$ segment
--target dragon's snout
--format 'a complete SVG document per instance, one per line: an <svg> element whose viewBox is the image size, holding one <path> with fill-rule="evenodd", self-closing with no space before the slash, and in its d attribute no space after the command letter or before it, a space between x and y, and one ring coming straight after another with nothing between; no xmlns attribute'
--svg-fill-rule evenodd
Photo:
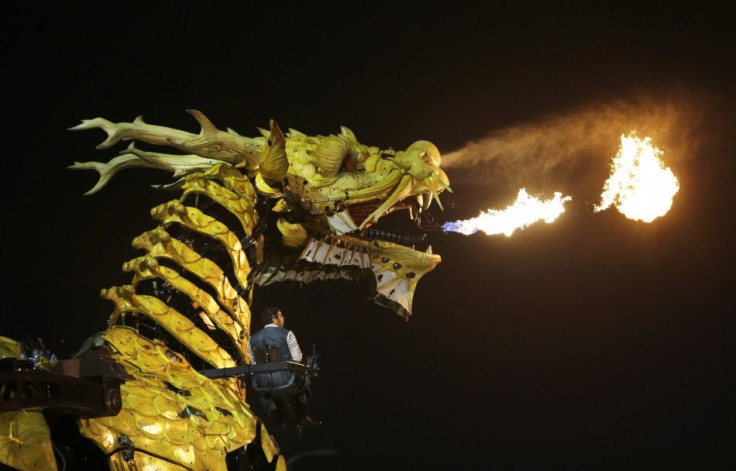
<svg viewBox="0 0 736 471"><path fill-rule="evenodd" d="M418 217L420 212L428 209L436 199L440 209L444 209L439 199L439 194L446 190L451 192L448 175L440 168L441 162L441 155L437 147L432 142L421 140L413 143L405 151L397 153L391 160L401 172L401 176L397 185L378 208L369 216L362 221L360 228L365 228L376 222L380 217L390 212L398 206L402 200L414 198L417 211L413 214L414 218Z"/></svg>

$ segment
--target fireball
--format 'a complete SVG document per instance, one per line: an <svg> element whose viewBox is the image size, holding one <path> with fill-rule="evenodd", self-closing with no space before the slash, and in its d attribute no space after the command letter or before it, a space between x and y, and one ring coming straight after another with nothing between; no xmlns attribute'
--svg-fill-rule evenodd
<svg viewBox="0 0 736 471"><path fill-rule="evenodd" d="M679 190L679 182L670 168L665 167L660 157L664 152L652 145L650 137L639 139L633 132L628 136L622 134L620 148L611 165L611 174L605 182L600 204L593 207L597 213L614 205L617 210L629 219L650 222L666 214L671 208L674 196Z"/></svg>

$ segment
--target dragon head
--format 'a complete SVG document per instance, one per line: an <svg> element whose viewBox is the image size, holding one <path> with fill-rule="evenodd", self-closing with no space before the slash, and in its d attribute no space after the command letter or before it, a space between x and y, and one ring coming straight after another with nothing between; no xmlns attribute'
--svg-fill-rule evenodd
<svg viewBox="0 0 736 471"><path fill-rule="evenodd" d="M275 183L281 190L285 199L294 207L299 207L317 217L323 217L333 232L342 233L365 229L377 222L379 218L397 209L409 209L411 218L418 220L421 212L429 208L435 199L441 207L438 195L449 188L449 179L440 167L441 157L436 146L428 141L416 141L404 151L382 150L360 144L348 128L342 126L340 135L310 137L291 129L287 138L273 121L263 161L268 163L260 169L256 179L258 189L265 195L277 195L280 191L271 186ZM273 162L278 159L283 160L277 166ZM277 172L272 171L273 166L279 168Z"/></svg>
<svg viewBox="0 0 736 471"><path fill-rule="evenodd" d="M272 264L265 263L257 280L262 284L289 278L304 282L327 277L353 278L367 271L373 272L376 288L374 299L407 318L411 312L412 296L420 277L434 268L441 259L428 247L426 251L415 250L413 245L423 238L423 234L400 235L372 228L383 216L401 209L405 209L421 229L424 215L435 199L440 207L439 194L450 189L448 177L441 168L441 156L436 146L428 141L416 141L403 151L385 150L360 144L350 129L342 127L339 135L311 136L291 129L285 135L272 120L270 131L263 133L266 140L255 181L258 191L275 199L272 211L280 214L277 224L284 245L300 251L296 261L283 268L283 256Z"/></svg>
<svg viewBox="0 0 736 471"><path fill-rule="evenodd" d="M423 234L399 235L375 228L380 218L403 208L420 229L425 227L429 209L434 201L443 209L438 197L444 190L450 190L448 177L442 169L440 152L432 142L420 140L401 151L360 144L350 129L342 126L339 134L310 136L290 128L285 134L275 121L271 120L269 129L260 129L261 135L253 138L242 136L231 130L220 131L199 111L189 110L202 127L198 135L165 127L146 124L140 116L133 122L112 123L102 118L86 120L72 130L100 128L109 136L98 148L107 148L121 140L137 140L151 144L171 146L190 154L180 155L164 154L136 149L133 145L106 164L96 162L76 163L69 168L97 170L100 174L99 182L88 193L98 192L119 169L137 166L166 169L182 179L170 186L180 185L193 174L223 165L238 169L256 188L259 226L266 235L261 256L251 276L255 284L263 285L290 280L303 283L334 278L354 279L371 272L375 286L374 299L407 319L411 313L412 297L419 279L434 268L442 259L430 250L415 250L415 244L423 238Z"/></svg>

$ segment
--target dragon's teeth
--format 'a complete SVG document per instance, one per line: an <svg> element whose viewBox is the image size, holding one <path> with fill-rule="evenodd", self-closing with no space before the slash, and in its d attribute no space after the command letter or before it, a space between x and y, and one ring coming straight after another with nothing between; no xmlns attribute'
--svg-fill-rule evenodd
<svg viewBox="0 0 736 471"><path fill-rule="evenodd" d="M431 192L427 192L425 201L424 208L426 211L431 206L433 199L433 193Z"/></svg>

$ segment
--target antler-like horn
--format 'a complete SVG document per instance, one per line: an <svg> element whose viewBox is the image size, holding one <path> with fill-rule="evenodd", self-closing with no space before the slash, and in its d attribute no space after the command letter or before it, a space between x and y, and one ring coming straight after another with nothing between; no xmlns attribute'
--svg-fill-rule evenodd
<svg viewBox="0 0 736 471"><path fill-rule="evenodd" d="M266 140L262 138L249 138L238 134L229 128L227 132L218 130L206 116L197 110L187 110L197 121L201 127L200 134L195 134L163 126L153 125L145 123L142 116L138 116L133 122L123 122L115 123L103 118L96 118L82 121L79 125L69 128L69 130L85 130L99 128L106 132L108 136L96 149L105 149L110 147L121 140L137 140L155 145L165 145L174 147L182 151L192 153L201 157L221 160L237 166L243 165L248 169L256 169L258 165L258 159Z"/></svg>
<svg viewBox="0 0 736 471"><path fill-rule="evenodd" d="M100 178L93 188L86 192L85 195L94 194L103 188L118 171L128 168L151 168L172 171L175 178L197 170L205 170L221 162L215 159L208 159L193 155L176 155L142 151L134 147L134 143L131 143L128 149L106 163L96 162L76 162L66 168L76 170L95 170L100 174Z"/></svg>

